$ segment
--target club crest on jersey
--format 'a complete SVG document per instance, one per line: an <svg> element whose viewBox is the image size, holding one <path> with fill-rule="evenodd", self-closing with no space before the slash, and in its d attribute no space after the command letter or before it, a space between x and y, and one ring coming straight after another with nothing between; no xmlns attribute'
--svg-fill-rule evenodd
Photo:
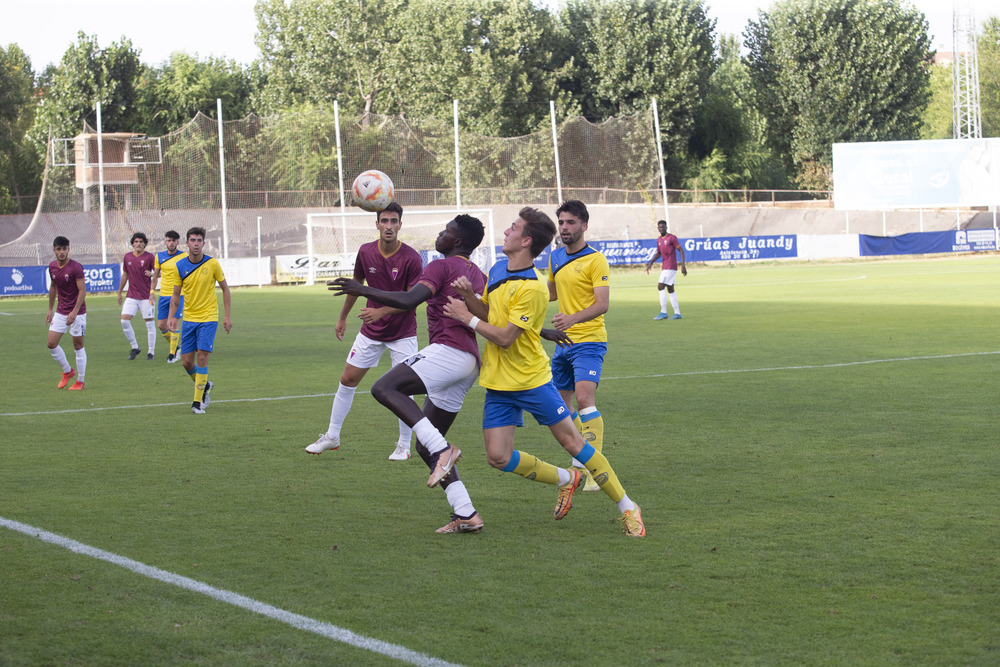
<svg viewBox="0 0 1000 667"><path fill-rule="evenodd" d="M391 272L392 276L392 279L394 280L398 277L399 269L396 267L394 267Z"/></svg>

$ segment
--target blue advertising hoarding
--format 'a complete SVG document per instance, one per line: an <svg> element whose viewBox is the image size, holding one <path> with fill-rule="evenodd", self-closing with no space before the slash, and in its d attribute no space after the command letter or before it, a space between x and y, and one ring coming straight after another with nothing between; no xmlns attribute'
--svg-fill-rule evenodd
<svg viewBox="0 0 1000 667"><path fill-rule="evenodd" d="M26 267L6 267L0 268L0 296L12 296L43 295L48 293L49 287L48 266L28 266ZM84 270L87 293L116 292L120 280L122 267L118 264L86 264Z"/></svg>
<svg viewBox="0 0 1000 667"><path fill-rule="evenodd" d="M973 229L938 232L920 232L891 237L883 237L859 235L859 251L861 256L875 256L990 251L998 250L997 229Z"/></svg>

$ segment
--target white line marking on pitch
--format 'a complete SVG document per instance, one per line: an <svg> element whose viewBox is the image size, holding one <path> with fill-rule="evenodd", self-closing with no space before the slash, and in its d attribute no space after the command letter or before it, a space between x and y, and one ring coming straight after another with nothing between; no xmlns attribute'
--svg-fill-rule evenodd
<svg viewBox="0 0 1000 667"><path fill-rule="evenodd" d="M975 356L998 355L1000 351L976 352L881 359L826 364L760 368L708 370L626 376L604 376L601 381L705 375L766 372L836 368L876 364L956 358ZM143 409L161 407L187 406L189 402L140 405L129 405L32 412L0 413L0 417L30 416L63 414L128 409ZM327 397L333 397L333 393L234 399L213 399L213 404L245 402L262 402ZM370 390L356 391L356 395L369 394Z"/></svg>
<svg viewBox="0 0 1000 667"><path fill-rule="evenodd" d="M298 629L313 633L358 648L390 657L414 665L448 667L454 664L397 645L363 636L337 626L277 608L273 606L239 594L216 588L205 583L147 565L113 553L92 547L71 539L16 521L0 517L0 525L7 528L78 553L111 563L140 575L208 596L214 599L287 624Z"/></svg>
<svg viewBox="0 0 1000 667"><path fill-rule="evenodd" d="M813 280L801 281L782 281L754 283L750 282L734 284L687 284L677 283L677 285L685 289L714 288L753 288L763 286L831 283L848 282L868 279L866 275L856 277L836 279ZM649 285L640 285L638 286L616 286L614 291L632 289L650 289Z"/></svg>
<svg viewBox="0 0 1000 667"><path fill-rule="evenodd" d="M882 359L825 364L758 368L754 369L726 369L710 371L699 371L679 372L664 374L608 377L601 380L619 380L683 376L700 375L726 374L799 370L838 368L874 364L954 358L1000 354L1000 350L989 352L978 352Z"/></svg>

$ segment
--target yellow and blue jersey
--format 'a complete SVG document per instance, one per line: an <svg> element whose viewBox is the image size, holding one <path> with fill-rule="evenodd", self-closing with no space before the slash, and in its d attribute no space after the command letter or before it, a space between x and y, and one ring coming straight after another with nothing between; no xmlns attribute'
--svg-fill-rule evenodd
<svg viewBox="0 0 1000 667"><path fill-rule="evenodd" d="M598 287L610 287L610 266L605 256L590 246L586 245L581 250L572 254L568 253L565 247L559 247L549 255L549 281L555 284L560 312L567 314L574 314L595 304L594 289ZM583 342L608 342L604 314L590 320L573 325L566 332L574 343Z"/></svg>
<svg viewBox="0 0 1000 667"><path fill-rule="evenodd" d="M541 344L540 331L544 322L549 296L547 286L533 266L520 271L509 271L507 261L500 261L491 270L482 300L489 308L489 323L502 329L511 322L523 330L507 350L487 340L485 344L480 375L480 385L488 389L503 391L518 391L536 388L549 382L552 378L548 358Z"/></svg>
<svg viewBox="0 0 1000 667"><path fill-rule="evenodd" d="M168 251L164 250L156 253L154 268L160 270L160 297L168 297L172 295L174 286L181 283L176 271L175 264L180 259L187 257L187 252L178 251L171 255Z"/></svg>
<svg viewBox="0 0 1000 667"><path fill-rule="evenodd" d="M193 264L188 256L178 260L174 263L182 288L182 295L184 299L184 321L189 322L217 322L219 315L218 301L215 290L216 283L226 280L221 265L216 258L204 255L201 262Z"/></svg>

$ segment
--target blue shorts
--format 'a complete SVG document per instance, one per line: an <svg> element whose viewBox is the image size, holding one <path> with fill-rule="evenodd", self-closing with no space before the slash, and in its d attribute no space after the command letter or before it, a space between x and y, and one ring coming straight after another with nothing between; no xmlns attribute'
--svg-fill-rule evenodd
<svg viewBox="0 0 1000 667"><path fill-rule="evenodd" d="M568 347L557 346L552 357L553 384L560 390L565 391L574 390L576 382L587 381L599 383L602 370L604 357L607 351L607 343L601 342L583 342L574 344Z"/></svg>
<svg viewBox="0 0 1000 667"><path fill-rule="evenodd" d="M523 426L523 410L531 413L540 425L550 426L561 421L569 416L569 410L552 381L533 389L517 391L500 391L487 389L483 413L483 429L511 426Z"/></svg>
<svg viewBox="0 0 1000 667"><path fill-rule="evenodd" d="M182 331L180 353L185 354L197 351L203 351L212 352L214 347L214 342L218 325L217 321L210 322L185 322Z"/></svg>
<svg viewBox="0 0 1000 667"><path fill-rule="evenodd" d="M158 300L157 309L157 320L168 320L171 297L167 296L160 296ZM184 300L183 296L181 296L179 301L178 308L175 314L176 319L182 319Z"/></svg>

